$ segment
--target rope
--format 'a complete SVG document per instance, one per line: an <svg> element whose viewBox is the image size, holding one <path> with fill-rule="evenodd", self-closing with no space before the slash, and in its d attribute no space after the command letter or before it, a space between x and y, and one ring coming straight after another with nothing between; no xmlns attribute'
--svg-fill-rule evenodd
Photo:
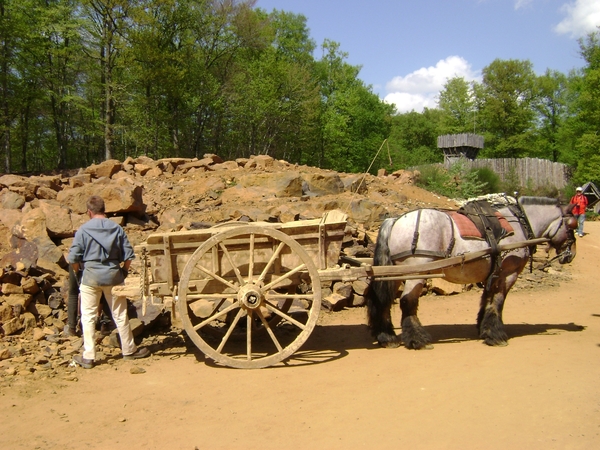
<svg viewBox="0 0 600 450"><path fill-rule="evenodd" d="M366 177L382 149L387 142L388 157L390 166L392 165L392 161L391 156L389 149L389 143L386 137L382 143L377 152L363 176L360 183L355 191L353 196L348 204L344 213L348 213L351 204L359 190L366 178Z"/></svg>

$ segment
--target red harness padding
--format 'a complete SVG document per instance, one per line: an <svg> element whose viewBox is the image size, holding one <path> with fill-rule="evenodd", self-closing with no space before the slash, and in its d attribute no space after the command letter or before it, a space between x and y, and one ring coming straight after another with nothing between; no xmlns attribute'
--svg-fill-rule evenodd
<svg viewBox="0 0 600 450"><path fill-rule="evenodd" d="M469 217L456 211L447 211L447 213L455 223L458 229L460 236L465 239L478 239L485 240L485 237ZM501 226L506 232L505 236L509 235L514 233L514 229L505 217L498 212L494 212Z"/></svg>

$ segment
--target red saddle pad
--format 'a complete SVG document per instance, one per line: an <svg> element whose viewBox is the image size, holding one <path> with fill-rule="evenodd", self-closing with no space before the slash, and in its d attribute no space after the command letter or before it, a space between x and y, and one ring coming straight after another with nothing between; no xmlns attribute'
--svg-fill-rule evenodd
<svg viewBox="0 0 600 450"><path fill-rule="evenodd" d="M451 211L449 214L457 226L457 227L462 238L479 239L485 239L481 232L469 218L468 216L459 213L455 211ZM506 231L506 235L514 233L514 230L510 223L498 211L495 214L504 230Z"/></svg>

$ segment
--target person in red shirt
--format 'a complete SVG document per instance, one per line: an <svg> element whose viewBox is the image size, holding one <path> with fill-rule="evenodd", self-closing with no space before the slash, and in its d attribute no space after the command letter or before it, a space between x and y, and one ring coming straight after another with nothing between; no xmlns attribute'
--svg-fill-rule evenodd
<svg viewBox="0 0 600 450"><path fill-rule="evenodd" d="M578 223L578 227L577 232L579 237L583 237L583 227L585 219L585 214L588 203L588 199L582 192L582 187L576 187L576 195L571 198L570 203L576 205L572 211L573 215L577 218Z"/></svg>

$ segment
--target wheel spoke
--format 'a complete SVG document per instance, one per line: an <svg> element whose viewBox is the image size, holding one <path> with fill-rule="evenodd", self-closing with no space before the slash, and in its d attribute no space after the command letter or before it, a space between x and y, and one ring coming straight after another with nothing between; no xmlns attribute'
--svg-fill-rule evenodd
<svg viewBox="0 0 600 450"><path fill-rule="evenodd" d="M236 302L224 309L215 315L208 318L193 327L194 330L196 331L222 316L224 316L237 307L240 307L239 302Z"/></svg>
<svg viewBox="0 0 600 450"><path fill-rule="evenodd" d="M281 311L274 305L267 301L265 303L266 308L270 311L278 315L284 319L295 325L302 330L306 329L305 328L305 324L302 323L294 319L290 316L286 314Z"/></svg>
<svg viewBox="0 0 600 450"><path fill-rule="evenodd" d="M271 267L275 261L278 257L285 245L282 241L280 243L274 252L264 269L259 278L259 281L263 281Z"/></svg>
<svg viewBox="0 0 600 450"><path fill-rule="evenodd" d="M207 294L189 294L189 292L186 298L188 302L200 299L233 299L237 298L237 293L225 294L227 293Z"/></svg>
<svg viewBox="0 0 600 450"><path fill-rule="evenodd" d="M271 338L276 347L280 353L283 349L276 337L271 327L264 317L261 311L257 310L257 314L263 324L264 327Z"/></svg>
<svg viewBox="0 0 600 450"><path fill-rule="evenodd" d="M286 294L274 292L272 293L268 293L268 298L271 299L275 300L286 299L298 300L305 299L309 300L312 299L313 295L312 293L302 294Z"/></svg>
<svg viewBox="0 0 600 450"><path fill-rule="evenodd" d="M240 285L242 285L244 282L243 278L237 266L234 262L227 248L222 241L219 245L225 256L233 269L236 276Z"/></svg>
<svg viewBox="0 0 600 450"><path fill-rule="evenodd" d="M290 277L304 269L305 269L306 265L304 264L300 264L300 265L284 274L270 283L264 286L264 290L272 289L273 288L282 281L283 281L290 278Z"/></svg>
<svg viewBox="0 0 600 450"><path fill-rule="evenodd" d="M247 359L249 361L251 360L252 352L252 312L248 310L247 315L247 331L246 335Z"/></svg>
<svg viewBox="0 0 600 450"><path fill-rule="evenodd" d="M218 298L221 300L217 303L213 303L214 306L209 314L205 316L198 316L201 317L208 317L212 319L210 320L214 320L214 316L213 316L219 309L227 299L227 297L219 296L220 297L215 297L213 298ZM196 296L195 300L196 299L203 299L207 297L205 296ZM188 296L187 299L189 301L191 296ZM191 299L194 300L194 298Z"/></svg>
<svg viewBox="0 0 600 450"><path fill-rule="evenodd" d="M227 332L223 337L220 344L216 350L219 353L221 353L227 341L231 335L235 328L239 320L243 314L245 309L241 308L238 311Z"/></svg>
<svg viewBox="0 0 600 450"><path fill-rule="evenodd" d="M201 265L196 265L195 267L206 274L207 275L231 288L237 291L237 287L228 281Z"/></svg>
<svg viewBox="0 0 600 450"><path fill-rule="evenodd" d="M253 279L254 261L254 257L255 237L255 233L250 234L249 251L249 255L248 276L248 282L251 283Z"/></svg>

